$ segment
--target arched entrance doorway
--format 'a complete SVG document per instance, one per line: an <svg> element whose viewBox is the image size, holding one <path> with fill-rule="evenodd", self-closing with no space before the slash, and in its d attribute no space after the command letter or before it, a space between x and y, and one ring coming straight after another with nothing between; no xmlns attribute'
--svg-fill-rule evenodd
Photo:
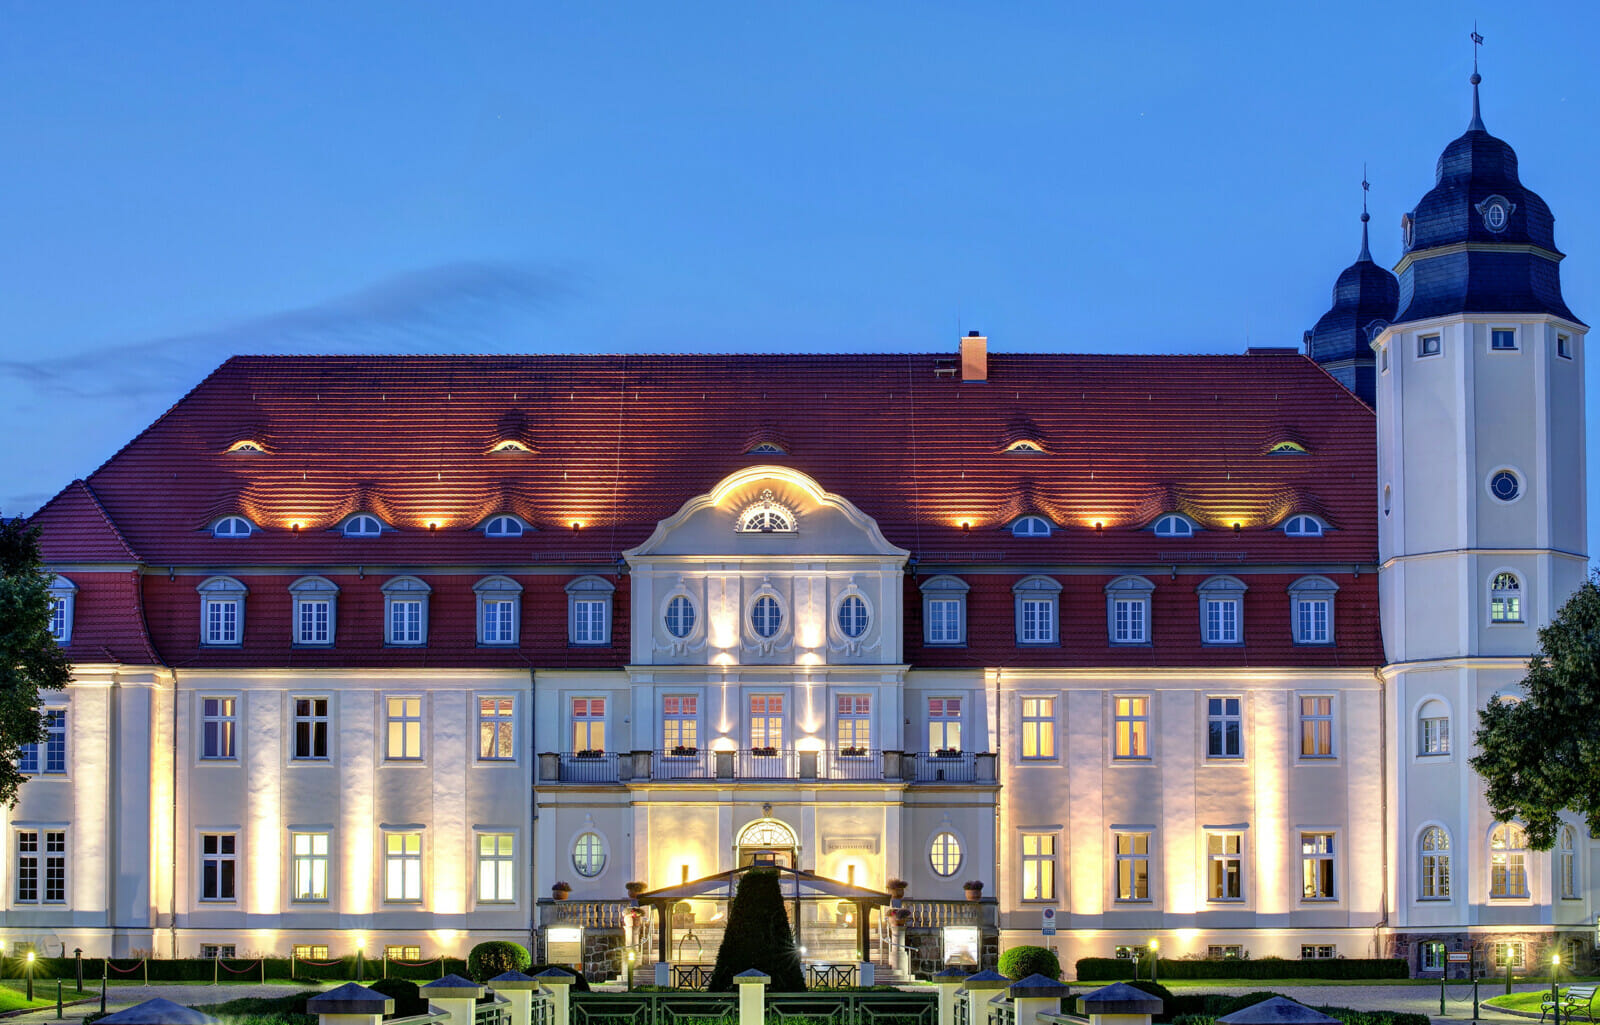
<svg viewBox="0 0 1600 1025"><path fill-rule="evenodd" d="M799 847L795 834L789 826L781 821L768 817L752 821L742 829L736 841L737 865L741 868L751 865L767 864L790 868L797 868Z"/></svg>

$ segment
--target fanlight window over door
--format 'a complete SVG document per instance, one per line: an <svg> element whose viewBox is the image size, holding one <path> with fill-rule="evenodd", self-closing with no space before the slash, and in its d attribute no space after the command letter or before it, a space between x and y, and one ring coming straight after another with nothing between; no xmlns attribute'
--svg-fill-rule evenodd
<svg viewBox="0 0 1600 1025"><path fill-rule="evenodd" d="M775 819L763 818L752 822L738 835L739 865L767 863L789 866L794 866L798 845L795 833L784 823Z"/></svg>

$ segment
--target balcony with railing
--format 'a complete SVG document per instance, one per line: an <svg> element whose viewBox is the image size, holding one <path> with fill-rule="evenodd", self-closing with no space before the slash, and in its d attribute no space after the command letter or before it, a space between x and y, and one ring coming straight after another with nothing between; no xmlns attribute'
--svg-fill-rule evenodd
<svg viewBox="0 0 1600 1025"><path fill-rule="evenodd" d="M944 749L943 751L911 753L907 756L911 764L910 779L918 783L941 782L973 783L977 781L977 753Z"/></svg>
<svg viewBox="0 0 1600 1025"><path fill-rule="evenodd" d="M653 751L611 752L587 751L540 754L539 777L541 783L616 785L652 781L810 781L993 785L996 781L995 755L951 750L910 753L863 748L833 748L815 751L773 747L730 750L709 750L692 747L677 747Z"/></svg>

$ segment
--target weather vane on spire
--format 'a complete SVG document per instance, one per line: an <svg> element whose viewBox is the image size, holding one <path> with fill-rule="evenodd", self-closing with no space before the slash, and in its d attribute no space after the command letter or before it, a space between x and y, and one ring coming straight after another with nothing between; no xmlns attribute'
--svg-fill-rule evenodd
<svg viewBox="0 0 1600 1025"><path fill-rule="evenodd" d="M1368 180L1367 166L1364 161L1363 168L1363 177L1361 182L1361 186L1363 191L1363 222L1368 219L1367 201L1370 188L1370 184Z"/></svg>
<svg viewBox="0 0 1600 1025"><path fill-rule="evenodd" d="M1473 53L1474 67L1474 74L1478 74L1478 49L1483 45L1484 39L1482 35L1477 31L1476 20L1470 37L1474 47Z"/></svg>

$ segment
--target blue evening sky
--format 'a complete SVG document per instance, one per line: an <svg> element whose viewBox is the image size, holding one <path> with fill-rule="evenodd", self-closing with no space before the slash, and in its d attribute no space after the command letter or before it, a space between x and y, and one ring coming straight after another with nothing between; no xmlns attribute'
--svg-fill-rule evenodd
<svg viewBox="0 0 1600 1025"><path fill-rule="evenodd" d="M1472 19L1480 18L1485 123L1519 151L1524 180L1553 207L1568 305L1593 322L1600 314L1600 89L1592 67L1600 4L1527 2L1475 11L1452 3L404 3L0 3L0 432L0 513L28 513L74 477L85 476L230 354L272 352L949 351L965 329L985 330L995 351L1240 352L1247 345L1295 345L1328 305L1334 277L1358 252L1361 165L1370 167L1374 258L1394 264L1401 217L1431 185L1437 154L1468 122Z"/></svg>

